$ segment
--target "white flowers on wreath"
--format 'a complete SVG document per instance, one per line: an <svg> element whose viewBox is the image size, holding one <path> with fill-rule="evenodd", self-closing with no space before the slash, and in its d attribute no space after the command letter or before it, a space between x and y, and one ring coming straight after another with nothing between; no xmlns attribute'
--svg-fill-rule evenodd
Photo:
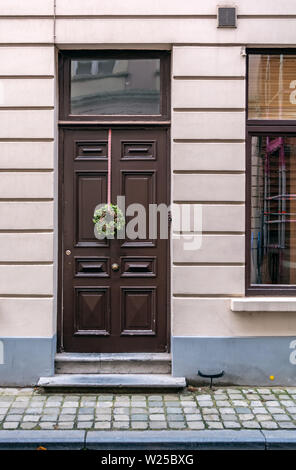
<svg viewBox="0 0 296 470"><path fill-rule="evenodd" d="M123 229L125 224L125 219L123 213L120 208L116 205L112 204L106 204L95 210L93 218L93 224L94 222L98 238L113 238L117 232Z"/></svg>

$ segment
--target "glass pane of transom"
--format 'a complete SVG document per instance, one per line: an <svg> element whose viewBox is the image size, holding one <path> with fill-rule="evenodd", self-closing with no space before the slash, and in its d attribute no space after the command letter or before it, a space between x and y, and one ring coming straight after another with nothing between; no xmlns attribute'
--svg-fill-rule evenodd
<svg viewBox="0 0 296 470"><path fill-rule="evenodd" d="M160 114L160 59L107 59L101 60L91 59L71 60L71 114L78 115L156 115Z"/></svg>

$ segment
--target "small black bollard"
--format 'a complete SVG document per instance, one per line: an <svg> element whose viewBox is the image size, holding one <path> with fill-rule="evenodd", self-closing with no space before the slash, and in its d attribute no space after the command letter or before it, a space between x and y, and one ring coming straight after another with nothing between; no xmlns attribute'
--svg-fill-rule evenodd
<svg viewBox="0 0 296 470"><path fill-rule="evenodd" d="M215 378L219 378L223 376L224 375L224 371L212 373L204 373L199 370L198 371L198 375L201 377L206 378L210 378L210 387L212 390L212 385L214 377Z"/></svg>

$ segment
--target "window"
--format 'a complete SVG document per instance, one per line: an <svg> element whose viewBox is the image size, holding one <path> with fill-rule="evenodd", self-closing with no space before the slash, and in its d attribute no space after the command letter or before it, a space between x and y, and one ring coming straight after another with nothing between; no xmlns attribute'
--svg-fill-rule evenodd
<svg viewBox="0 0 296 470"><path fill-rule="evenodd" d="M140 52L136 51L126 52L105 51L103 52L65 52L61 54L60 60L63 81L60 98L64 105L65 113L62 119L81 120L87 116L91 119L111 120L117 117L121 120L128 120L132 117L139 119L157 120L168 119L169 113L169 95L168 91L169 75L169 54L162 52Z"/></svg>
<svg viewBox="0 0 296 470"><path fill-rule="evenodd" d="M278 51L264 51L260 53L253 51L248 54L248 108L247 131L247 209L246 292L251 295L276 294L291 295L291 290L296 290L296 100L294 96L296 85L296 53L282 53Z"/></svg>
<svg viewBox="0 0 296 470"><path fill-rule="evenodd" d="M251 137L251 157L252 173L251 196L251 284L264 284L283 285L296 284L296 167L296 137L282 136L266 136L260 135Z"/></svg>
<svg viewBox="0 0 296 470"><path fill-rule="evenodd" d="M256 119L273 120L280 119L285 120L289 119L296 120L296 55L276 54L249 54L249 75L248 86L249 90L248 115L248 119Z"/></svg>

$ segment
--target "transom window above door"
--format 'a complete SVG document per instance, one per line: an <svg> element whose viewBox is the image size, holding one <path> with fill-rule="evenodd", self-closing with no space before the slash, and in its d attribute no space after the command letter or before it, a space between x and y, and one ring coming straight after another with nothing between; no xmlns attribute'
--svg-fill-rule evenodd
<svg viewBox="0 0 296 470"><path fill-rule="evenodd" d="M144 53L137 51L125 52L117 51L75 52L71 51L60 53L60 67L62 82L60 99L63 104L61 108L62 119L83 120L86 116L93 120L99 117L104 120L116 118L121 120L138 119L159 120L168 119L169 113L169 95L168 91L169 77L169 55L165 52L155 52L149 51Z"/></svg>

